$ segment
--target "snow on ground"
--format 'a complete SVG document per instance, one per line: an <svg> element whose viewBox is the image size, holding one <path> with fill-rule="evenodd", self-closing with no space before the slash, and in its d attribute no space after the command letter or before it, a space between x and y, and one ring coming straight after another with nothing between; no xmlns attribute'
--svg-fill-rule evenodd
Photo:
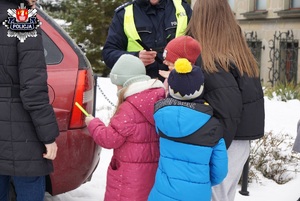
<svg viewBox="0 0 300 201"><path fill-rule="evenodd" d="M238 193L241 187L238 188L235 201L296 201L300 196L300 177L299 172L294 179L287 183L282 185L277 184L273 181L265 178L260 175L258 180L248 185L249 196L243 196ZM269 100L265 97L265 111L266 115L265 122L265 131L267 132L272 131L277 134L283 134L287 133L296 138L296 127L297 123L300 118L300 100L291 100L287 102L283 102L275 100ZM102 149L99 166L94 173L91 181L72 191L56 196L50 197L52 196L47 195L45 201L103 201L104 191L105 193L106 171L112 154L112 150ZM111 84L109 78L98 78L98 84L102 89L97 91L97 110L96 115L108 123L109 119L112 114L112 108L113 108L109 102L105 100L103 94L110 99L113 103L116 103L116 87Z"/></svg>

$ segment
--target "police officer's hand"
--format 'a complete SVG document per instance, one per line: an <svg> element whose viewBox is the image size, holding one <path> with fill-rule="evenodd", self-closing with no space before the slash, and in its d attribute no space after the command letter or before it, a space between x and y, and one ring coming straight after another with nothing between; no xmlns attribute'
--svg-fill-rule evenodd
<svg viewBox="0 0 300 201"><path fill-rule="evenodd" d="M144 64L146 66L147 66L155 62L155 58L157 54L157 52L155 51L151 51L141 50L139 53L139 57Z"/></svg>
<svg viewBox="0 0 300 201"><path fill-rule="evenodd" d="M43 154L43 157L50 160L54 160L56 157L58 148L56 142L52 142L54 143L46 144L45 143L46 149L46 153Z"/></svg>

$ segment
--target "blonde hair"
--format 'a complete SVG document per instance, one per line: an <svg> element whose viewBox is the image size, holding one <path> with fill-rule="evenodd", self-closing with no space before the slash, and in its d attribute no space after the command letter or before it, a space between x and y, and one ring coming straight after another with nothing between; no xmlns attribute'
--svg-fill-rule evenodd
<svg viewBox="0 0 300 201"><path fill-rule="evenodd" d="M115 110L114 114L116 114L119 110L120 105L125 101L125 99L124 95L128 88L129 87L124 87L121 89L120 90L118 94L118 102L116 107Z"/></svg>
<svg viewBox="0 0 300 201"><path fill-rule="evenodd" d="M226 71L229 71L230 63L234 63L242 74L245 73L251 77L259 77L259 71L257 63L246 42L240 27L237 22L227 0L197 0L193 8L193 13L187 28L187 34L198 40L202 48L201 57L202 55L203 68L205 71L210 73L217 72L217 64Z"/></svg>
<svg viewBox="0 0 300 201"><path fill-rule="evenodd" d="M118 94L118 101L114 114L116 114L119 110L120 105L124 102L126 98L125 99L125 94L128 89L130 85L122 88L121 88ZM150 80L153 80L152 87L158 80L159 82L158 78L154 78Z"/></svg>

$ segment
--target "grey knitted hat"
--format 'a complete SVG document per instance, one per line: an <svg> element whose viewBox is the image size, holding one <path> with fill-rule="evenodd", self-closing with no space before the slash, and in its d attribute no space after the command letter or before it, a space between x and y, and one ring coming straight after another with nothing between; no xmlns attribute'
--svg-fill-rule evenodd
<svg viewBox="0 0 300 201"><path fill-rule="evenodd" d="M110 74L110 78L112 83L119 86L123 86L125 87L135 82L144 81L150 80L151 78L150 77L146 75L146 71L145 67L143 63L140 59L135 56L128 54L123 54L117 61L113 67Z"/></svg>

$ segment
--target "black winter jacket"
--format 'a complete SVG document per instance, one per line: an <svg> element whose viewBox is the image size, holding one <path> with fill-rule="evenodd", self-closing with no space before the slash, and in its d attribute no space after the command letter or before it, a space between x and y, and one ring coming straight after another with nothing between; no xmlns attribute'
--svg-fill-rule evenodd
<svg viewBox="0 0 300 201"><path fill-rule="evenodd" d="M160 0L159 4L155 6L152 6L148 3L141 3L145 1L132 1L136 29L142 41L150 48L158 52L158 56L161 60L164 48L171 39L175 38L177 24L175 7L172 0ZM139 52L127 52L128 39L124 31L124 19L125 7L132 3L126 3L116 9L112 22L109 28L108 34L102 53L103 59L108 67L112 68L115 63L121 55L127 53L132 54L138 57ZM148 65L146 69L148 75L153 78L159 77L162 81L163 79L158 75L158 70L168 70L167 66L156 61L152 64ZM182 5L185 9L189 20L192 14L192 10L189 4L184 0L182 0Z"/></svg>
<svg viewBox="0 0 300 201"><path fill-rule="evenodd" d="M260 138L264 135L264 103L262 87L259 78L250 78L246 75L242 77L234 65L232 65L232 72L225 72L221 67L217 73L208 73L204 71L205 82L204 85L204 98L212 107L214 111L214 116L220 120L224 127L224 138L228 149L233 139L234 140L252 140ZM197 59L196 65L202 66L201 56Z"/></svg>
<svg viewBox="0 0 300 201"><path fill-rule="evenodd" d="M265 123L264 122L265 118L264 101L264 96L260 80L259 78L250 78L245 73L242 77L236 67L233 64L231 71L237 82L242 96L242 101L243 105L241 119L240 123L238 125L237 132L234 139L239 140L252 140L257 139L263 137L264 133L264 127Z"/></svg>
<svg viewBox="0 0 300 201"><path fill-rule="evenodd" d="M16 9L19 5L6 1L0 1L0 102L0 175L23 176L40 176L49 174L53 170L52 161L43 158L43 154L46 150L44 144L53 143L59 132L54 111L49 102L47 80L47 74L41 35L39 28L37 37L28 37L22 44L17 37L7 37L8 29L1 23L8 18L7 9Z"/></svg>

